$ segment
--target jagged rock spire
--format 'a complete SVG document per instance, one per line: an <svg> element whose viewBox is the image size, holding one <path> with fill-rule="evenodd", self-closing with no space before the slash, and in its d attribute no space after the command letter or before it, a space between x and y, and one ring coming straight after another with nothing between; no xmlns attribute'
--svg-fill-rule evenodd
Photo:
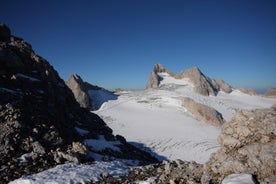
<svg viewBox="0 0 276 184"><path fill-rule="evenodd" d="M151 73L146 86L146 89L150 89L150 88L154 89L158 88L160 81L161 78L159 77L158 73L165 72L167 71L162 64L155 64L152 71L151 72Z"/></svg>

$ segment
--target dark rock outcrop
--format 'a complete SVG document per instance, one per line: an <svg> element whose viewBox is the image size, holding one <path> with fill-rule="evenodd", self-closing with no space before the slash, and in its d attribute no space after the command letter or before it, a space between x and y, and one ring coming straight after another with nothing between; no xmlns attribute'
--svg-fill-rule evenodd
<svg viewBox="0 0 276 184"><path fill-rule="evenodd" d="M7 41L10 39L11 33L10 29L4 24L0 24L0 41L4 41L2 42Z"/></svg>
<svg viewBox="0 0 276 184"><path fill-rule="evenodd" d="M111 130L100 117L79 106L74 97L72 92L65 84L51 65L44 59L34 53L31 46L22 39L10 35L9 30L4 26L0 26L1 39L0 46L0 153L0 174L1 182L5 183L12 179L18 178L23 175L41 171L61 163L69 161L86 163L93 160L89 153L96 153L110 157L114 157L128 159L136 159L144 163L156 162L156 160L148 154L135 148L125 141L121 142L113 135ZM116 151L109 149L97 150L87 146L85 140L96 140L100 137L104 137L105 141L112 141L119 142L120 146L120 151ZM19 157L26 153L34 153L29 158L30 162L21 163Z"/></svg>
<svg viewBox="0 0 276 184"><path fill-rule="evenodd" d="M192 83L194 86L194 90L198 93L207 96L211 95L214 96L216 95L218 91L223 91L227 93L233 92L232 91L232 87L221 79L216 79L214 80L205 75L201 72L199 68L195 67L185 70L178 74L175 74L167 70L160 64L156 64L153 69L151 73L148 81L146 87L146 89L157 89L159 86L160 82L163 78L158 75L158 73L167 72L171 77L178 79L188 78Z"/></svg>

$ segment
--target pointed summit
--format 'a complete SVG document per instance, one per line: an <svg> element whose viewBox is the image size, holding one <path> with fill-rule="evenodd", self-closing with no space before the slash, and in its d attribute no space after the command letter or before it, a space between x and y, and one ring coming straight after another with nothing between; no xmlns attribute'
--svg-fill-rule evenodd
<svg viewBox="0 0 276 184"><path fill-rule="evenodd" d="M152 70L146 86L146 89L150 89L150 88L154 89L158 88L161 78L162 79L158 74L158 73L167 72L167 71L162 64L155 64L153 70Z"/></svg>
<svg viewBox="0 0 276 184"><path fill-rule="evenodd" d="M208 96L210 95L215 96L217 92L217 89L213 86L212 81L209 77L204 75L197 66L192 68L188 69L184 71L179 74L179 78L189 78L194 85L195 87L195 91L203 95Z"/></svg>
<svg viewBox="0 0 276 184"><path fill-rule="evenodd" d="M166 72L166 70L162 64L155 64L154 68L153 69L154 72L157 73Z"/></svg>
<svg viewBox="0 0 276 184"><path fill-rule="evenodd" d="M66 84L72 91L74 95L76 100L80 105L80 106L84 108L88 108L89 109L91 105L89 95L87 94L85 84L80 76L76 74L72 74L66 82Z"/></svg>

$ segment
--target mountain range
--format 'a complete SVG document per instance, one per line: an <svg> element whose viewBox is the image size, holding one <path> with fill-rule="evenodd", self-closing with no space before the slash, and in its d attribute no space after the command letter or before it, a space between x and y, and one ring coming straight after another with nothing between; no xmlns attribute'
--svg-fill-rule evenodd
<svg viewBox="0 0 276 184"><path fill-rule="evenodd" d="M30 45L22 39L12 35L10 29L5 25L1 23L0 28L0 137L0 183L45 183L49 182L62 183L220 183L229 184L234 181L254 183L254 180L265 183L275 183L276 157L276 112L274 92L274 87L267 93L269 97L248 94L241 90L233 87L220 79L212 79L195 67L183 71L178 74L173 73L160 64L154 66L146 86L146 90L134 91L122 90L115 92L87 83L78 74L73 74L66 82L60 78L57 71L44 59L36 54Z"/></svg>

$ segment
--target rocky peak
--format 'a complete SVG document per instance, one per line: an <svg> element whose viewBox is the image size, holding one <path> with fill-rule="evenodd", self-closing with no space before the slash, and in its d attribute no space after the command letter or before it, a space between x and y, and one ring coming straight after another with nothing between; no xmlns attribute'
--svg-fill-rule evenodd
<svg viewBox="0 0 276 184"><path fill-rule="evenodd" d="M146 89L150 89L150 88L154 89L158 88L161 78L159 77L158 73L164 72L167 70L163 67L164 66L160 64L156 64L153 68L153 70L152 70L146 86Z"/></svg>
<svg viewBox="0 0 276 184"><path fill-rule="evenodd" d="M90 109L91 105L89 96L86 90L86 88L85 84L80 76L76 74L72 74L66 82L66 84L72 91L76 100L80 105L81 107Z"/></svg>
<svg viewBox="0 0 276 184"><path fill-rule="evenodd" d="M172 77L178 79L189 78L192 83L193 83L195 91L200 94L207 96L210 95L214 96L216 95L218 91L223 91L229 93L232 91L232 87L221 79L216 79L214 80L203 74L199 68L197 67L193 67L189 69L185 70L178 74L175 74L167 70L160 64L156 64L153 69L148 80L146 88L148 89L150 88L155 89L159 87L160 81L163 79L157 74L162 72L166 72Z"/></svg>
<svg viewBox="0 0 276 184"><path fill-rule="evenodd" d="M153 69L153 70L155 73L159 73L166 72L166 70L162 64L155 64L155 65Z"/></svg>
<svg viewBox="0 0 276 184"><path fill-rule="evenodd" d="M211 79L207 76L206 76L200 71L198 67L194 67L184 71L179 74L179 78L189 78L192 83L193 83L195 87L195 91L203 95L208 96L210 95L215 96L218 91L219 90L215 88L212 83L212 79Z"/></svg>

